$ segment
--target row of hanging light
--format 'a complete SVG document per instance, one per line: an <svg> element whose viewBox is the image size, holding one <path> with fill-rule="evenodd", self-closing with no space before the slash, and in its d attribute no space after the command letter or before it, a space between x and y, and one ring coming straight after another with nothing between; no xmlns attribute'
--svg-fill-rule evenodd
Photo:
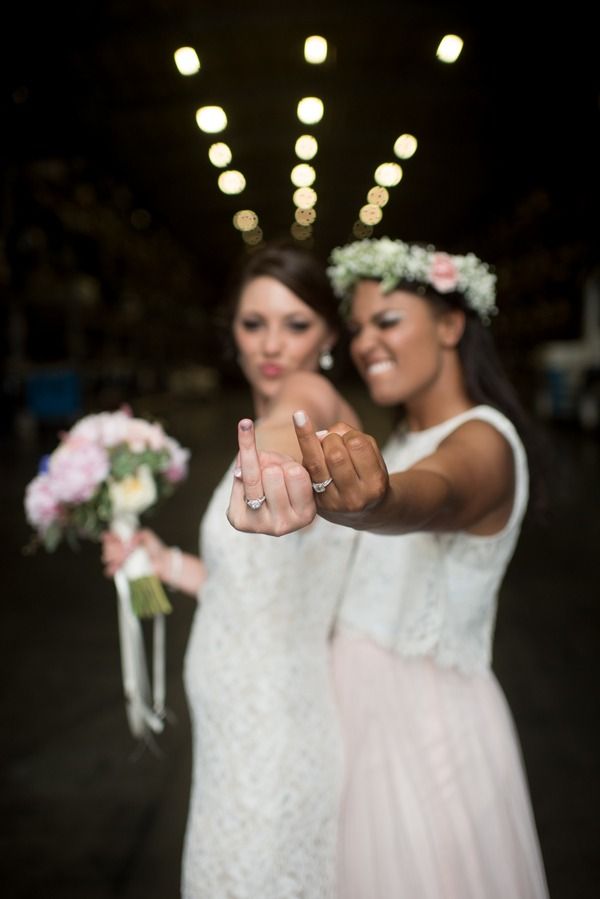
<svg viewBox="0 0 600 899"><path fill-rule="evenodd" d="M309 164L318 153L318 141L313 134L303 133L295 141L295 155L300 160L292 169L290 176L293 185L294 219L290 231L295 240L304 241L311 238L316 215L317 194L314 185L316 174L314 165ZM377 166L374 173L375 184L368 191L365 204L361 208L352 230L356 238L370 237L375 226L381 222L384 208L389 200L389 190L399 184L403 176L403 170L399 163L386 161ZM227 143L218 140L209 147L208 156L212 165L222 170L217 179L218 188L225 194L234 195L242 193L246 186L246 179L242 172L231 167L233 152ZM256 212L249 209L242 209L233 215L233 225L240 232L244 242L251 246L258 245L264 236ZM196 121L200 130L209 135L219 134L227 128L227 115L221 106L203 106L196 111ZM324 115L324 104L320 98L311 96L300 99L297 108L297 117L301 123L311 126L318 124ZM175 64L181 75L188 76L196 74L202 66L194 47L181 47L174 52ZM323 36L314 35L305 39L304 56L307 63L315 65L325 62L328 52L327 40ZM464 44L458 35L445 35L435 53L441 62L450 63L456 61ZM413 157L419 143L413 135L406 133L399 136L393 146L394 156L403 161Z"/></svg>

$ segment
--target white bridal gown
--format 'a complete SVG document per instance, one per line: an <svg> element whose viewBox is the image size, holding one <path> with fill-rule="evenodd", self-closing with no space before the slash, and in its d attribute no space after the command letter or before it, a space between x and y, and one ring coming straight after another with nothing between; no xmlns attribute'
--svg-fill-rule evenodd
<svg viewBox="0 0 600 899"><path fill-rule="evenodd" d="M279 538L239 533L225 519L233 475L230 469L214 494L201 525L201 554L208 569L185 658L184 677L193 728L193 777L182 872L183 899L328 899L334 895L335 857L341 779L342 752L331 678L330 632L356 541L355 533L319 519L304 531Z"/></svg>
<svg viewBox="0 0 600 899"><path fill-rule="evenodd" d="M548 892L517 739L510 713L490 665L498 588L516 544L529 493L525 452L512 424L496 410L482 405L422 432L397 433L384 453L390 471L401 471L433 452L444 438L468 419L486 420L506 437L513 450L517 490L510 520L500 533L486 538L460 533L419 533L402 536L361 534L352 575L341 608L332 652L346 757L346 772L338 854L339 899L544 899Z"/></svg>

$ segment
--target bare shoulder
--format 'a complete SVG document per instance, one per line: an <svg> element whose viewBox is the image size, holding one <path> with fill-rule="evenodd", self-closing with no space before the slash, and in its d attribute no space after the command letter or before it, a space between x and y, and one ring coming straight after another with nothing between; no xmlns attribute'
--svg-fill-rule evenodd
<svg viewBox="0 0 600 899"><path fill-rule="evenodd" d="M466 453L471 461L475 462L479 460L486 465L495 465L512 469L513 463L513 453L511 445L501 432L491 424L479 419L473 419L464 423L443 440L439 448L453 450Z"/></svg>
<svg viewBox="0 0 600 899"><path fill-rule="evenodd" d="M469 530L473 534L488 535L499 532L507 523L512 508L515 483L515 470L512 448L509 442L493 425L481 420L471 420L464 423L444 439L433 454L415 465L416 469L433 471L445 478L450 487L455 507L450 516L443 519L444 528Z"/></svg>
<svg viewBox="0 0 600 899"><path fill-rule="evenodd" d="M329 424L341 419L346 420L356 428L359 424L359 420L354 411L332 383L324 376L315 372L299 371L291 374L285 379L278 397L277 406L295 409L301 408L306 409L314 420L320 422L322 426Z"/></svg>

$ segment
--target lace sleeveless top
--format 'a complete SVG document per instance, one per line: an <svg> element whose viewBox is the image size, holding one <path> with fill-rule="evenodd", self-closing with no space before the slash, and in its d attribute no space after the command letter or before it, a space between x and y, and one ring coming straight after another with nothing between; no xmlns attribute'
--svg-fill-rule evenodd
<svg viewBox="0 0 600 899"><path fill-rule="evenodd" d="M232 465L212 497L201 527L201 553L208 571L186 651L184 677L193 730L192 789L184 849L182 895L187 899L331 899L334 894L335 849L341 784L342 750L330 674L330 637L358 534L318 518L309 528L280 538L236 532L225 515L232 482Z"/></svg>
<svg viewBox="0 0 600 899"><path fill-rule="evenodd" d="M482 404L421 432L397 432L383 451L389 472L405 470L435 451L442 441L465 422L475 419L487 422L503 435L513 450L515 470L515 497L509 521L499 533L491 536L477 536L464 532L418 533L392 537L361 532L352 573L338 617L337 631L367 635L384 647L408 657L430 655L441 665L454 667L466 673L485 671L490 665L498 592L505 571L514 551L528 499L528 472L525 451L512 423L498 411Z"/></svg>

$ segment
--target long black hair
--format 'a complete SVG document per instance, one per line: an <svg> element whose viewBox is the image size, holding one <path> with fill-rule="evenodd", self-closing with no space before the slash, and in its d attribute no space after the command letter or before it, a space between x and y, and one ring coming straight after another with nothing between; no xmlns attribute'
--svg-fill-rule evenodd
<svg viewBox="0 0 600 899"><path fill-rule="evenodd" d="M402 281L394 288L417 294L429 302L435 313L440 314L455 309L461 309L465 315L465 327L457 348L462 368L467 395L476 404L490 405L505 415L514 425L524 445L529 462L530 476L531 510L539 517L545 518L548 508L547 460L544 451L544 441L540 431L524 407L500 360L490 328L466 303L463 294L457 291L445 294L440 293L428 284Z"/></svg>

